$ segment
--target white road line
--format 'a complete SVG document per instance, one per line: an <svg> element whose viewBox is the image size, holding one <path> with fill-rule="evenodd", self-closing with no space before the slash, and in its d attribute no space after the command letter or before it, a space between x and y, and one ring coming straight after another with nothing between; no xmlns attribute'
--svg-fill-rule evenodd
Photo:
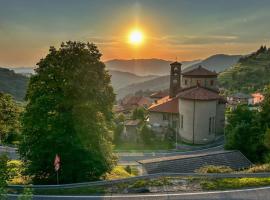
<svg viewBox="0 0 270 200"><path fill-rule="evenodd" d="M253 191L265 190L270 189L270 186L266 186L268 187L264 187L245 189L230 190L220 191L201 192L187 193L171 193L173 194L168 193L164 194L165 193L154 194L136 195L115 195L107 196L109 195L101 196L103 195L90 196L92 195L86 196L78 196L80 195L74 196L70 196L66 195L62 196L58 195L34 195L34 197L38 197L58 198L98 198L102 198L100 197L107 198L126 198L133 197L131 198L142 197L157 197L176 196L185 196L200 195L213 194L232 193L242 192ZM8 196L13 197L18 197L19 195L12 194L8 194Z"/></svg>

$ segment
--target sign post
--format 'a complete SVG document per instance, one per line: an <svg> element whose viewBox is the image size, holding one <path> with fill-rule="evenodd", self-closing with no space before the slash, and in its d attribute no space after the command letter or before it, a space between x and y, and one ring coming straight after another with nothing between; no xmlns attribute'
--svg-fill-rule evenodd
<svg viewBox="0 0 270 200"><path fill-rule="evenodd" d="M57 153L54 160L54 167L56 172L57 180L57 186L59 183L59 177L58 172L60 168L60 157Z"/></svg>

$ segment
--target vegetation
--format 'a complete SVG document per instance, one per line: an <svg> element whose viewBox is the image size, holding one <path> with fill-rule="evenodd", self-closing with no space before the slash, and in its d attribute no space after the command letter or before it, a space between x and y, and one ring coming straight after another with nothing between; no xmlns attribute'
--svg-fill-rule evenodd
<svg viewBox="0 0 270 200"><path fill-rule="evenodd" d="M230 149L237 149L239 150L252 161L257 162L263 161L264 156L266 152L266 149L263 143L264 133L258 121L258 117L259 113L256 111L252 111L245 105L239 106L233 111L228 115L228 124L225 129L226 137L226 141L225 148Z"/></svg>
<svg viewBox="0 0 270 200"><path fill-rule="evenodd" d="M139 108L134 109L132 115L132 119L138 119L142 121L144 121L146 118L147 113L146 109L142 107L137 107Z"/></svg>
<svg viewBox="0 0 270 200"><path fill-rule="evenodd" d="M6 194L7 192L6 188L7 184L7 183L10 178L10 176L8 167L7 163L8 161L8 157L5 155L0 155L0 200L8 199L7 198Z"/></svg>
<svg viewBox="0 0 270 200"><path fill-rule="evenodd" d="M123 166L117 166L115 167L114 167L112 171L105 176L105 179L108 180L120 179L124 178L128 178L134 176L131 172L130 170L130 174Z"/></svg>
<svg viewBox="0 0 270 200"><path fill-rule="evenodd" d="M112 152L112 131L111 133L113 113L112 115L112 108L115 98L110 82L110 77L108 73L105 69L105 65L100 60L101 54L94 44L75 42L69 42L63 43L59 49L51 47L48 55L37 64L36 74L31 77L26 97L28 102L22 121L22 134L24 139L20 142L19 152L26 166L26 173L33 178L33 183L56 183L56 177L53 164L56 153L61 157L61 167L59 173L59 177L60 183L69 183L96 180L106 173L112 170L115 163L115 157Z"/></svg>
<svg viewBox="0 0 270 200"><path fill-rule="evenodd" d="M269 161L270 156L270 135L269 131L270 123L270 86L266 86L264 90L264 94L265 98L260 107L259 111L255 110L250 110L247 105L239 105L236 109L232 111L227 114L227 119L228 123L225 129L226 142L225 147L227 149L238 149L253 162L260 162Z"/></svg>
<svg viewBox="0 0 270 200"><path fill-rule="evenodd" d="M0 140L0 144L3 143L9 143L9 144L17 140L18 140L19 134L20 124L19 120L20 114L22 110L19 106L13 99L11 95L5 94L0 92Z"/></svg>
<svg viewBox="0 0 270 200"><path fill-rule="evenodd" d="M227 89L232 93L241 91L247 93L258 91L262 91L265 85L270 84L270 49L268 49L263 45L259 50L245 57L240 58L237 64L234 65L230 68L221 73L218 78L219 85Z"/></svg>
<svg viewBox="0 0 270 200"><path fill-rule="evenodd" d="M270 178L268 177L266 178L229 178L211 179L205 180L201 182L201 185L203 189L208 190L217 190L230 189L234 189L246 187L252 187L265 186L270 185Z"/></svg>
<svg viewBox="0 0 270 200"><path fill-rule="evenodd" d="M204 173L202 174L209 173L228 173L233 172L233 168L232 170L229 166L222 166L206 165L208 166L204 166L200 168L197 170L195 171L198 173Z"/></svg>
<svg viewBox="0 0 270 200"><path fill-rule="evenodd" d="M28 82L29 79L26 77L20 74L16 74L13 70L6 69L4 68L0 68L0 90L1 92L10 94L18 101L23 101L25 96L26 91Z"/></svg>

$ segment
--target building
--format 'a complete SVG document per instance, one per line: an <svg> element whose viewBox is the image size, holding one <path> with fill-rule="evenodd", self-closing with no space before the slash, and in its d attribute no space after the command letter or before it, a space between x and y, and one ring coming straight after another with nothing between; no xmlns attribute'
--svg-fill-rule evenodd
<svg viewBox="0 0 270 200"><path fill-rule="evenodd" d="M248 104L252 104L252 97L251 95L239 92L237 93L236 93L227 97L227 100L230 105Z"/></svg>
<svg viewBox="0 0 270 200"><path fill-rule="evenodd" d="M170 85L169 95L158 100L149 107L149 122L153 129L158 130L161 132L165 132L169 127L175 130L177 138L182 141L195 144L205 144L214 141L217 136L223 134L225 119L225 106L226 102L224 98L220 96L217 84L217 73L208 70L200 66L184 73L181 72L181 63L175 62L171 64Z"/></svg>
<svg viewBox="0 0 270 200"><path fill-rule="evenodd" d="M139 129L140 120L136 119L137 120L128 120L124 122L124 127L122 135L122 139L125 141L129 141L136 142L139 140L139 132L138 127Z"/></svg>
<svg viewBox="0 0 270 200"><path fill-rule="evenodd" d="M150 104L151 106L152 101L151 99L143 96L128 96L124 98L120 103L121 106L127 111L131 111L139 107L143 107L145 108L149 107Z"/></svg>
<svg viewBox="0 0 270 200"><path fill-rule="evenodd" d="M253 93L251 94L252 98L252 104L256 105L257 104L261 103L264 99L264 97L261 93L257 92L258 93Z"/></svg>
<svg viewBox="0 0 270 200"><path fill-rule="evenodd" d="M167 96L168 94L168 92L166 91L160 91L156 92L150 95L150 98L154 101L156 101Z"/></svg>

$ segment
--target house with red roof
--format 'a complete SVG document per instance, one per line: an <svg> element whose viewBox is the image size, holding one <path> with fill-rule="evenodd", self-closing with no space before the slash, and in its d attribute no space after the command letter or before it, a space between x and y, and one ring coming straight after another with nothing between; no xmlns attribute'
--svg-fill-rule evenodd
<svg viewBox="0 0 270 200"><path fill-rule="evenodd" d="M161 132L165 132L169 127L174 129L176 133L176 136L179 140L194 144L202 144L209 143L215 140L216 138L224 133L225 115L225 108L226 100L221 96L220 96L217 84L217 73L207 70L201 66L183 73L181 70L181 63L177 62L171 63L170 82L169 95L157 100L148 108L149 112L149 123L154 130Z"/></svg>

